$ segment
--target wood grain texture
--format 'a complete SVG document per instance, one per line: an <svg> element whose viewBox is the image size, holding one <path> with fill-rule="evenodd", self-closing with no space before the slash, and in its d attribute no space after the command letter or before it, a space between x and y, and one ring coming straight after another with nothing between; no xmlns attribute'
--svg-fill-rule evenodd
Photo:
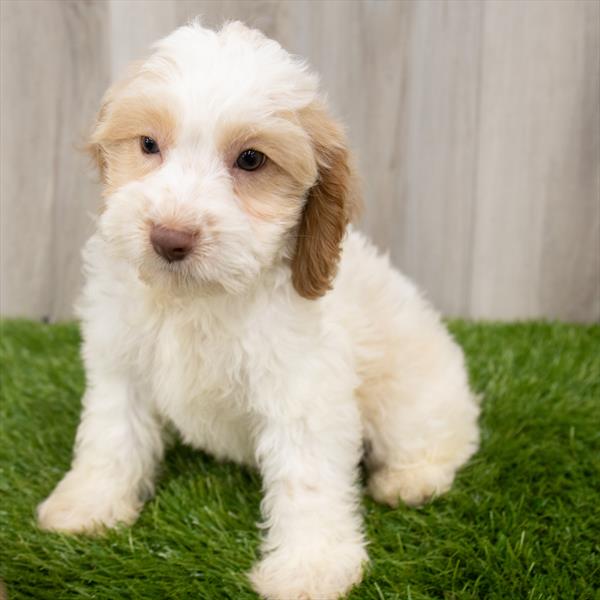
<svg viewBox="0 0 600 600"><path fill-rule="evenodd" d="M600 321L600 3L586 0L458 1L401 2L376 0L312 2L164 0L111 0L107 2L2 1L1 257L2 279L0 301L2 314L57 318L68 316L80 281L79 250L92 225L88 214L96 209L97 187L83 157L73 149L91 123L102 92L130 60L144 56L152 42L199 14L210 27L229 19L241 19L275 38L291 51L305 57L319 71L335 112L345 121L364 183L366 209L361 225L402 270L415 279L444 314L499 319L543 317L582 321Z"/></svg>
<svg viewBox="0 0 600 600"><path fill-rule="evenodd" d="M97 211L99 190L89 171L87 159L80 150L97 109L99 100L109 80L106 61L108 14L105 3L84 1L60 2L45 0L39 2L1 2L1 176L1 213L0 261L2 274L0 304L3 314L28 316L55 320L72 315L72 305L81 285L79 249L92 231L91 215Z"/></svg>
<svg viewBox="0 0 600 600"><path fill-rule="evenodd" d="M534 2L521 3L487 2L485 8L483 67L481 86L477 190L477 214L472 253L473 261L469 314L476 317L521 318L541 315L575 320L600 318L598 280L600 276L599 223L600 202L598 180L600 165L600 3Z"/></svg>

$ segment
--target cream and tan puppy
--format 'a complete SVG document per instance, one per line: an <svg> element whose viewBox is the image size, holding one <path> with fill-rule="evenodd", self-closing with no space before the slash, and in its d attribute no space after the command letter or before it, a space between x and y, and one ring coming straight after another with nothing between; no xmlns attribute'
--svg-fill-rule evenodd
<svg viewBox="0 0 600 600"><path fill-rule="evenodd" d="M174 425L185 442L219 457L258 467L263 477L265 536L261 559L250 576L255 588L263 597L277 599L335 599L359 582L367 556L359 506L358 466L363 454L369 473L369 491L379 502L418 504L449 489L457 469L473 454L478 444L477 405L467 383L462 353L419 291L349 225L357 204L357 190L342 130L330 117L318 90L317 77L275 42L241 24L232 22L216 33L195 23L181 28L157 44L154 53L107 92L90 144L104 181L105 207L84 253L87 280L78 309L82 322L87 385L72 467L38 511L40 527L60 532L88 532L134 521L153 488L156 467L164 452L163 425Z"/></svg>

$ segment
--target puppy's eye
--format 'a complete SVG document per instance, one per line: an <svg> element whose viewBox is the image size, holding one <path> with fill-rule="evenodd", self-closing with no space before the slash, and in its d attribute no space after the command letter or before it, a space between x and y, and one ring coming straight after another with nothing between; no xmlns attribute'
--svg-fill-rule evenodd
<svg viewBox="0 0 600 600"><path fill-rule="evenodd" d="M143 135L140 139L141 149L146 154L155 154L160 152L159 146L155 140L151 138Z"/></svg>
<svg viewBox="0 0 600 600"><path fill-rule="evenodd" d="M262 153L253 149L246 149L237 157L236 164L240 169L248 171L254 171L263 166L266 160L266 156Z"/></svg>

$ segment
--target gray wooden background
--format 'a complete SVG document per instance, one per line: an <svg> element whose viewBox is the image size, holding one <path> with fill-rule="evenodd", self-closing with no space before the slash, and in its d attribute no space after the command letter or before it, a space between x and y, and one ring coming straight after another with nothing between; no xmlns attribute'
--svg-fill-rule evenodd
<svg viewBox="0 0 600 600"><path fill-rule="evenodd" d="M67 318L80 283L79 249L91 230L91 217L98 208L98 183L78 147L83 142L105 88L129 60L143 55L148 44L199 13L210 26L235 17L259 27L294 52L306 56L321 75L333 105L348 127L365 183L366 211L361 225L407 274L414 277L446 315L499 319L546 317L577 321L600 320L600 4L597 0L449 1L199 1L175 0L53 1L1 1L1 240L1 314L54 319Z"/></svg>

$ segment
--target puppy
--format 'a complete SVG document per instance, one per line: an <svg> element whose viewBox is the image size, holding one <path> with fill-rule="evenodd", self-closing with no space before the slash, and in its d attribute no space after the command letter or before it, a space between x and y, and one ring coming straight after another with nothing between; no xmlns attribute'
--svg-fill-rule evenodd
<svg viewBox="0 0 600 600"><path fill-rule="evenodd" d="M438 316L416 289L349 224L360 200L343 130L328 114L315 75L273 41L235 21L214 32L192 22L156 44L154 53L106 93L90 143L102 176L105 203L94 234L83 251L86 281L78 311L82 325L87 386L71 469L37 512L42 529L78 533L133 523L154 486L155 470L164 452L163 426L173 425L186 443L216 456L259 468L264 484L263 514L266 531L260 560L250 575L254 587L265 599L337 598L359 582L367 557L359 504L358 466L363 457L369 473L368 491L378 502L417 505L449 489L457 469L476 451L478 406L468 386L461 349L450 338Z"/></svg>

